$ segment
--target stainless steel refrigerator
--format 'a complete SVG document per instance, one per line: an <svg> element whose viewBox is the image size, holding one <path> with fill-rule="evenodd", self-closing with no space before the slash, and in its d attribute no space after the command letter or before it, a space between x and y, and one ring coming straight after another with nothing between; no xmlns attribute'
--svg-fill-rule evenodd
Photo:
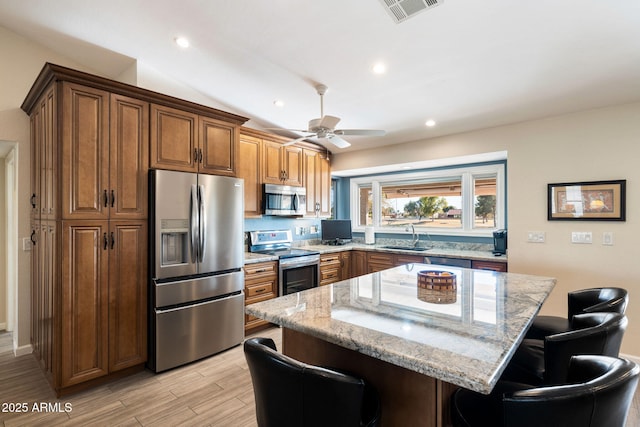
<svg viewBox="0 0 640 427"><path fill-rule="evenodd" d="M182 172L151 170L149 183L151 208L150 240L151 246L150 274L149 366L153 371L159 372L209 356L241 343L244 337L244 230L244 188L242 179Z"/></svg>

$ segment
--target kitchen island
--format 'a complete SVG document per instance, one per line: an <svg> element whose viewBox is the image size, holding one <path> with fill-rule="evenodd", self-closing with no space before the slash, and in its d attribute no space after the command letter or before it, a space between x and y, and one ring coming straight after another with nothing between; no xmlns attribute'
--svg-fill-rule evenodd
<svg viewBox="0 0 640 427"><path fill-rule="evenodd" d="M491 391L541 306L555 285L553 278L421 264L409 264L247 306L245 312L283 327L283 353L308 363L345 369L363 377L377 388L382 401L382 420L384 425L419 425L430 426L447 425L449 420L448 403L450 395L458 386L484 393ZM456 290L434 292L417 287L417 273L425 270L450 272L456 276Z"/></svg>

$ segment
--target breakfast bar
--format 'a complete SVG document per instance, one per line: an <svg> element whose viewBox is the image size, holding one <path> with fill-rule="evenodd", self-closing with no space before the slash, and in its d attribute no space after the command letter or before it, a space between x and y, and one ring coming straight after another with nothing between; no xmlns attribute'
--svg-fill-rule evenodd
<svg viewBox="0 0 640 427"><path fill-rule="evenodd" d="M383 425L410 425L439 426L449 424L448 400L451 393L459 386L485 394L490 393L541 306L556 284L554 278L425 264L408 264L247 306L247 313L279 325L283 328L283 353L307 363L344 369L360 376L375 386L381 398ZM432 286L424 278L441 275L453 286Z"/></svg>

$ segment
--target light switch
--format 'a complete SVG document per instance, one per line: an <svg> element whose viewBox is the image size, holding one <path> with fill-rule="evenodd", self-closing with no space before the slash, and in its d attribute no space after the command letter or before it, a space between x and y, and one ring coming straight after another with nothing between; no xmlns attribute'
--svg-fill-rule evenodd
<svg viewBox="0 0 640 427"><path fill-rule="evenodd" d="M545 232L537 231L532 231L528 232L528 237L527 241L529 242L536 243L544 243L546 239Z"/></svg>
<svg viewBox="0 0 640 427"><path fill-rule="evenodd" d="M572 232L571 235L571 241L572 243L581 244L591 244L592 242L592 232Z"/></svg>
<svg viewBox="0 0 640 427"><path fill-rule="evenodd" d="M603 232L602 243L602 245L613 245L613 232Z"/></svg>

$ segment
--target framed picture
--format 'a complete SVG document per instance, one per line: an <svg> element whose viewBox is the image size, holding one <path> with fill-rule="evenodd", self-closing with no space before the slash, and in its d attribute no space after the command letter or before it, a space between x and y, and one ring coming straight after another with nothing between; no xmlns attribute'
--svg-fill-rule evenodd
<svg viewBox="0 0 640 427"><path fill-rule="evenodd" d="M612 180L610 181L582 182L548 184L548 220L587 220L610 221L625 221L625 198L626 180Z"/></svg>

